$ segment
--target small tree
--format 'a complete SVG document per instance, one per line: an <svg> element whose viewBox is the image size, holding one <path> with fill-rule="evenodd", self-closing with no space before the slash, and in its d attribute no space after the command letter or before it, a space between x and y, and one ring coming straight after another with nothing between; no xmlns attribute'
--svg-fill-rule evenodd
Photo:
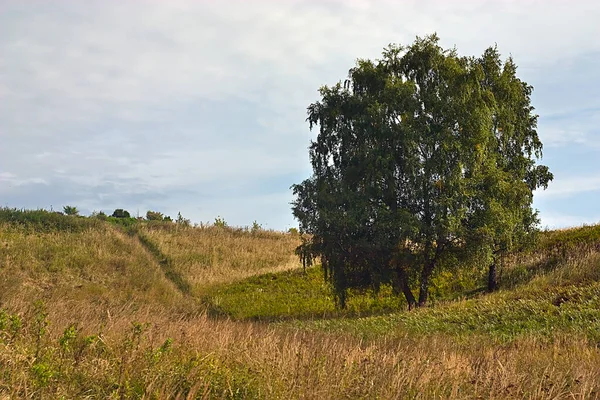
<svg viewBox="0 0 600 400"><path fill-rule="evenodd" d="M94 211L93 213L92 211L91 217L94 218L101 220L105 220L109 217L102 211Z"/></svg>
<svg viewBox="0 0 600 400"><path fill-rule="evenodd" d="M190 220L189 219L185 219L180 212L178 212L178 216L176 222L177 224L185 227L189 227L191 224Z"/></svg>
<svg viewBox="0 0 600 400"><path fill-rule="evenodd" d="M250 230L252 234L256 234L262 230L262 225L261 225L256 221L254 221L252 225L251 230Z"/></svg>
<svg viewBox="0 0 600 400"><path fill-rule="evenodd" d="M117 218L131 218L130 214L127 210L121 209L115 209L112 215L110 216Z"/></svg>
<svg viewBox="0 0 600 400"><path fill-rule="evenodd" d="M535 158L542 158L542 144L537 135L537 115L533 114L534 109L529 102L533 88L515 76L517 67L511 57L503 63L497 48L493 47L486 50L474 63L486 78L481 81L481 88L489 98L488 105L490 114L492 135L487 143L488 156L484 165L485 174L481 174L479 196L472 202L469 228L472 235L471 240L478 243L478 247L486 252L489 262L487 290L492 292L498 288L497 268L501 259L510 251L523 246L529 242L539 222L536 211L532 209L533 191L539 188L546 188L553 177L546 166L536 165Z"/></svg>
<svg viewBox="0 0 600 400"><path fill-rule="evenodd" d="M171 218L162 214L161 212L155 211L147 211L146 215L146 219L150 221L171 221Z"/></svg>
<svg viewBox="0 0 600 400"><path fill-rule="evenodd" d="M224 218L221 217L219 216L215 218L214 226L216 227L223 228L227 227L228 225L224 219Z"/></svg>
<svg viewBox="0 0 600 400"><path fill-rule="evenodd" d="M63 207L63 211L65 215L74 216L78 216L79 214L79 210L74 206L70 206L68 205Z"/></svg>

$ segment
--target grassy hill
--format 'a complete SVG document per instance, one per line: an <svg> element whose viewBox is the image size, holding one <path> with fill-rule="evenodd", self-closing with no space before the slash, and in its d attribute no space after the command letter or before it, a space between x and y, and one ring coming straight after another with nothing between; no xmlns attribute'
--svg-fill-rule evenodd
<svg viewBox="0 0 600 400"><path fill-rule="evenodd" d="M138 240L126 234L120 228L107 224L95 224L76 230L59 230L39 232L26 227L3 223L0 227L0 258L2 273L0 284L0 304L18 310L24 309L35 298L57 307L63 307L70 313L77 311L83 305L96 308L119 306L131 302L167 307L173 306L183 295L165 278L156 259L148 253Z"/></svg>
<svg viewBox="0 0 600 400"><path fill-rule="evenodd" d="M300 242L296 235L264 230L251 231L226 227L210 226L198 228L180 227L175 224L146 224L139 227L138 234L143 241L155 247L163 257L167 257L177 271L188 279L196 294L202 293L203 289L218 283L231 282L262 273L275 272L296 269L300 266L298 259L294 254L294 249Z"/></svg>
<svg viewBox="0 0 600 400"><path fill-rule="evenodd" d="M216 227L192 228L170 223L137 223L125 224L39 212L20 213L0 211L0 398L349 398L544 398L600 398L600 225L542 233L535 248L506 258L502 270L501 291L484 295L470 279L476 271L468 268L436 276L434 306L409 312L388 287L377 293L353 293L347 311L336 310L328 285L324 285L318 266L304 272L292 255L299 238L291 234Z"/></svg>

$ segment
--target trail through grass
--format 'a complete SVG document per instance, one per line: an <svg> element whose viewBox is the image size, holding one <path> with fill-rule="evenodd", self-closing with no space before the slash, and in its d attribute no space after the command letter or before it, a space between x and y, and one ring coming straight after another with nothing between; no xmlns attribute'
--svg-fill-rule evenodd
<svg viewBox="0 0 600 400"><path fill-rule="evenodd" d="M174 272L185 278L190 285L192 294L200 295L213 285L237 281L252 276L269 272L277 272L296 269L301 265L293 251L299 243L298 235L262 230L254 231L225 227L180 227L173 224L158 223L160 224L147 224L139 227L140 236L158 250L160 254L169 260Z"/></svg>
<svg viewBox="0 0 600 400"><path fill-rule="evenodd" d="M159 264L164 273L166 278L170 280L184 295L189 295L191 291L191 286L187 279L175 268L172 261L169 257L162 253L158 246L154 243L138 229L134 229L133 233L148 252L150 252Z"/></svg>

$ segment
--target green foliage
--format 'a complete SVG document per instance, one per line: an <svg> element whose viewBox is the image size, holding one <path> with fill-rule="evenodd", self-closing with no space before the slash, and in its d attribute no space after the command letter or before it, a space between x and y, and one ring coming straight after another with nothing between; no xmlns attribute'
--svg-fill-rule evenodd
<svg viewBox="0 0 600 400"><path fill-rule="evenodd" d="M95 218L100 220L105 221L109 218L108 217L103 211L95 211L91 213L91 218Z"/></svg>
<svg viewBox="0 0 600 400"><path fill-rule="evenodd" d="M72 218L61 213L53 212L41 209L37 210L21 210L13 208L0 208L0 223L6 223L17 226L23 227L32 231L45 233L58 231L77 232L84 231L93 227L97 226L97 221L87 218Z"/></svg>
<svg viewBox="0 0 600 400"><path fill-rule="evenodd" d="M466 338L478 335L484 335L491 340L509 342L519 337L531 335L549 340L557 334L582 335L596 342L600 339L600 286L596 284L586 287L578 287L572 286L544 291L532 291L494 294L490 296L477 298L407 313L397 313L384 316L365 317L360 319L323 320L294 324L310 329L349 332L362 337L371 338L383 335L393 335L402 336L408 334L426 335L445 334Z"/></svg>
<svg viewBox="0 0 600 400"><path fill-rule="evenodd" d="M23 326L22 320L19 316L14 314L10 314L4 310L0 308L0 343L7 341L14 341L17 337L21 331Z"/></svg>
<svg viewBox="0 0 600 400"><path fill-rule="evenodd" d="M418 282L418 305L425 305L429 296L430 280L435 270L449 268L458 258L479 257L490 261L498 249L509 249L513 239L529 235L537 222L531 207L533 189L546 186L552 178L547 167L535 165L543 147L536 133L537 119L530 104L531 87L515 76L516 67L510 58L503 65L495 48L488 49L481 58L459 57L456 51L441 49L437 35L415 40L411 46L388 46L379 61L359 60L344 83L320 89L321 100L308 106L308 120L311 129L319 127L318 137L309 147L313 176L292 188L297 199L293 203L293 213L300 223L300 231L312 235L297 252L305 261L319 256L340 303L344 307L348 288L371 288L376 291L383 284L392 283L397 293L403 293L411 306L417 303L411 288Z"/></svg>
<svg viewBox="0 0 600 400"><path fill-rule="evenodd" d="M156 349L149 352L149 356L152 363L154 364L158 363L161 359L162 358L171 351L173 343L173 339L169 338L167 338L161 346Z"/></svg>
<svg viewBox="0 0 600 400"><path fill-rule="evenodd" d="M255 221L254 221L250 230L252 234L256 234L263 230L262 226Z"/></svg>
<svg viewBox="0 0 600 400"><path fill-rule="evenodd" d="M160 212L156 211L152 211L148 210L146 214L146 219L149 221L171 221L171 217L164 215Z"/></svg>
<svg viewBox="0 0 600 400"><path fill-rule="evenodd" d="M216 217L213 225L216 227L222 228L226 228L228 225L224 219L222 217L218 216L219 217Z"/></svg>
<svg viewBox="0 0 600 400"><path fill-rule="evenodd" d="M115 209L111 216L115 218L131 218L131 217L130 213L126 210L122 209Z"/></svg>
<svg viewBox="0 0 600 400"><path fill-rule="evenodd" d="M34 303L34 321L33 326L35 337L35 358L37 361L40 357L42 351L43 343L44 336L46 335L49 322L48 321L48 313L46 309L46 306L43 301L39 300Z"/></svg>
<svg viewBox="0 0 600 400"><path fill-rule="evenodd" d="M185 227L190 227L191 225L191 223L189 219L184 218L180 212L178 212L178 215L176 221L175 221L178 226Z"/></svg>
<svg viewBox="0 0 600 400"><path fill-rule="evenodd" d="M63 207L63 211L65 215L74 216L75 216L79 215L79 211L76 207L67 205Z"/></svg>
<svg viewBox="0 0 600 400"><path fill-rule="evenodd" d="M347 308L343 311L335 309L335 298L330 288L323 279L319 269L313 267L305 271L292 271L275 274L271 273L257 276L232 284L218 286L209 291L204 299L213 313L231 316L236 319L277 320L294 318L303 319L330 316L373 314L396 310L402 306L402 302L393 294L390 287L385 287L377 293L370 291L356 292L349 300Z"/></svg>
<svg viewBox="0 0 600 400"><path fill-rule="evenodd" d="M138 219L131 217L128 218L114 217L111 216L106 219L106 221L115 225L121 226L127 229L134 227L140 223Z"/></svg>
<svg viewBox="0 0 600 400"><path fill-rule="evenodd" d="M109 222L109 223L123 227L127 229L131 228L141 222L137 218L131 217L129 212L125 210L121 209L115 209L111 216L107 216L103 211L93 213L91 217L99 220Z"/></svg>
<svg viewBox="0 0 600 400"><path fill-rule="evenodd" d="M31 371L34 377L34 381L38 387L42 388L47 386L55 376L57 374L53 367L47 363L43 362L39 362L32 365Z"/></svg>
<svg viewBox="0 0 600 400"><path fill-rule="evenodd" d="M481 84L486 94L489 106L493 111L491 121L493 135L487 143L485 151L488 155L482 163L483 173L476 182L479 194L470 211L468 227L470 231L470 241L475 242L480 249L487 250L489 259L488 290L495 290L498 285L496 273L498 263L510 251L525 246L532 238L538 223L537 212L532 211L533 191L539 188L546 188L553 177L546 166L535 164L535 159L542 156L542 144L536 132L537 118L530 103L530 98L533 88L516 77L516 66L511 58L503 63L496 48L488 48L475 64L486 77Z"/></svg>
<svg viewBox="0 0 600 400"><path fill-rule="evenodd" d="M63 331L63 335L59 339L59 343L61 350L65 353L71 350L73 343L77 337L77 329L75 325L76 324L72 324Z"/></svg>

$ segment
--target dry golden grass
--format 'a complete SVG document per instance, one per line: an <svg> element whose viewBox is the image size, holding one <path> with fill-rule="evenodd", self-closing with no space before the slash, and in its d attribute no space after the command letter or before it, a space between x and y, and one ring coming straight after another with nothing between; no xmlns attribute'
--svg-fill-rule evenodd
<svg viewBox="0 0 600 400"><path fill-rule="evenodd" d="M299 329L295 327L209 318L192 297L211 284L235 281L251 275L299 267L292 255L298 237L272 232L249 232L212 228L141 227L140 233L153 242L183 277L197 288L185 297L167 278L158 258L137 239L108 224L78 233L63 232L37 233L6 225L0 226L0 398L165 398L356 399L360 398L403 399L480 399L600 399L600 349L587 338L561 333L550 339L531 333L501 344L488 335L466 332L462 335L409 333L397 325L373 339L362 340L347 333ZM591 251L581 258L568 260L564 268L534 279L533 284L542 288L561 283L597 281L598 253ZM530 279L547 259L534 260L523 268L523 277ZM516 266L510 268L517 282L523 283Z"/></svg>
<svg viewBox="0 0 600 400"><path fill-rule="evenodd" d="M484 337L473 337L466 341L458 341L445 336L405 337L400 339L384 338L377 341L365 342L346 335L309 332L274 327L260 324L213 320L203 315L187 318L149 309L132 312L125 308L114 316L89 307L78 311L88 317L80 332L82 336L101 332L98 339L78 356L76 351L60 352L60 330L72 321L68 309L54 315L51 332L44 338L44 348L38 361L51 371L47 382L39 372L33 372L34 339L0 342L0 366L6 368L4 375L0 375L0 393L16 398L48 397L135 398L228 398L309 399L405 398L484 399L589 399L600 397L600 351L580 338L558 337L551 343L530 338L519 340L507 345L490 344ZM144 321L149 324L138 334L133 333L132 321ZM167 339L173 339L173 347L162 353L160 349Z"/></svg>
<svg viewBox="0 0 600 400"><path fill-rule="evenodd" d="M101 305L111 304L118 305L134 299L142 303L170 306L181 300L182 296L164 276L157 262L143 247L137 239L130 237L109 224L77 233L65 232L36 233L14 226L0 225L0 305L12 305L13 309L29 304L38 298L50 303L89 303Z"/></svg>
<svg viewBox="0 0 600 400"><path fill-rule="evenodd" d="M173 224L166 225L148 225L141 228L140 233L156 244L162 253L169 258L179 273L185 276L199 294L203 288L219 283L231 282L255 275L271 272L279 272L301 267L298 259L293 252L300 242L298 236L279 232L261 230L254 233L245 230L215 227L178 227Z"/></svg>

